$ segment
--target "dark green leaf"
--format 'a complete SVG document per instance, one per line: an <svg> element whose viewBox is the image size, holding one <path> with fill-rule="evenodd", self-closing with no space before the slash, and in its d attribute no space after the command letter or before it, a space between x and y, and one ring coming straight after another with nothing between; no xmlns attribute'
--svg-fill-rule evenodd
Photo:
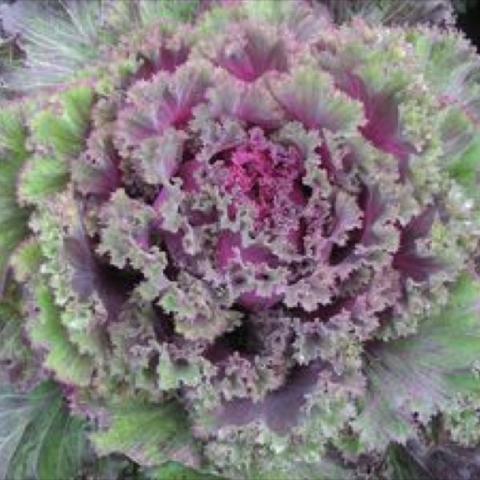
<svg viewBox="0 0 480 480"><path fill-rule="evenodd" d="M17 177L25 162L28 155L26 148L26 130L19 112L5 110L0 113L0 296L3 290L6 271L11 254L17 246L25 237L28 231L27 223L29 216L29 211L19 206L17 199Z"/></svg>
<svg viewBox="0 0 480 480"><path fill-rule="evenodd" d="M387 460L389 464L391 480L435 480L428 471L421 459L418 458L414 455L406 448L397 444L392 444L389 449L387 455Z"/></svg>
<svg viewBox="0 0 480 480"><path fill-rule="evenodd" d="M82 468L82 464L87 456L88 448L85 422L78 418L70 416L58 386L51 381L38 386L30 395L18 395L4 391L0 395L0 479L17 480L49 480L77 478Z"/></svg>
<svg viewBox="0 0 480 480"><path fill-rule="evenodd" d="M150 472L149 473L149 479L154 480L225 480L220 477L195 470L184 466L175 462L169 462L161 467Z"/></svg>
<svg viewBox="0 0 480 480"><path fill-rule="evenodd" d="M177 460L187 464L193 465L197 463L195 447L185 412L175 401L162 404L153 404L132 400L128 402L112 406L110 410L112 415L111 424L108 430L94 433L91 437L97 451L101 455L107 455L113 453L122 453L143 466L150 467L159 466L171 460Z"/></svg>
<svg viewBox="0 0 480 480"><path fill-rule="evenodd" d="M360 433L361 438L370 449L381 448L391 441L403 442L415 435L415 415L425 423L434 413L447 409L453 405L458 395L465 394L478 394L480 390L480 381L473 371L474 363L478 361L480 349L480 318L478 314L480 291L479 283L465 277L460 280L452 292L449 305L436 315L426 319L421 323L418 333L414 336L372 346L368 351L367 362L367 373L370 384L370 390L362 413L355 423L356 430Z"/></svg>

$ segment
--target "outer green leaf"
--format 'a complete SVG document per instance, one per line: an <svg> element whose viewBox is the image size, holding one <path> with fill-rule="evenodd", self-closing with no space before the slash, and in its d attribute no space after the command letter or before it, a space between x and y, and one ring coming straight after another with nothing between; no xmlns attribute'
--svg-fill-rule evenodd
<svg viewBox="0 0 480 480"><path fill-rule="evenodd" d="M22 47L27 54L23 68L6 77L9 87L15 89L28 89L53 85L75 76L89 63L99 57L100 53L99 45L103 15L107 2L103 0L73 0L51 1L21 0L12 5L3 5L1 11L4 28L12 35L21 34Z"/></svg>
<svg viewBox="0 0 480 480"><path fill-rule="evenodd" d="M93 370L93 364L92 360L89 356L80 354L76 348L69 340L67 331L61 322L60 311L59 307L55 305L53 297L48 288L44 285L40 285L36 290L36 298L39 309L39 316L33 320L30 332L31 339L36 344L45 347L48 353L44 362L44 366L54 371L58 379L62 381L78 385L85 386L89 384Z"/></svg>
<svg viewBox="0 0 480 480"><path fill-rule="evenodd" d="M159 466L171 460L175 460L192 465L197 464L194 446L185 412L174 402L159 404L144 403L136 399L123 404L114 405L111 409L112 420L108 430L92 434L91 438L99 455L107 455L113 453L122 453L143 466L150 467Z"/></svg>
<svg viewBox="0 0 480 480"><path fill-rule="evenodd" d="M98 60L106 56L106 47L116 44L126 32L160 20L166 20L173 23L190 21L194 19L200 5L201 0L76 0L18 0L12 5L4 5L0 7L3 27L12 36L21 35L22 48L26 54L20 66L4 76L9 90L28 90L60 84L70 79L88 76L94 70L102 67Z"/></svg>
<svg viewBox="0 0 480 480"><path fill-rule="evenodd" d="M375 346L369 350L367 361L367 373L370 383L370 392L366 400L364 409L360 417L355 421L355 426L366 445L371 448L383 448L390 440L403 442L414 435L413 413L418 414L420 420L427 421L435 412L450 408L458 394L480 394L480 381L473 371L474 362L478 361L480 350L480 319L478 313L480 294L480 285L468 278L462 278L453 291L449 305L444 310L423 322L418 333L414 336Z"/></svg>
<svg viewBox="0 0 480 480"><path fill-rule="evenodd" d="M24 319L21 312L21 300L20 289L14 282L10 282L0 303L0 382L5 381L14 385L19 389L27 389L37 376L40 368L34 355L30 347L26 344L24 336Z"/></svg>
<svg viewBox="0 0 480 480"><path fill-rule="evenodd" d="M11 254L15 248L25 237L28 230L27 223L30 211L19 206L17 200L16 191L17 177L28 155L26 147L26 131L19 113L5 110L0 113L0 295L2 291L6 269Z"/></svg>
<svg viewBox="0 0 480 480"><path fill-rule="evenodd" d="M431 24L450 24L454 23L453 8L450 0L336 0L321 0L321 3L327 6L336 22L342 23L350 20L356 16L366 18L372 22L379 24L383 23L389 25L409 25L426 23Z"/></svg>
<svg viewBox="0 0 480 480"><path fill-rule="evenodd" d="M0 393L0 479L17 480L35 479L46 480L76 478L79 474L87 452L87 438L85 432L85 424L81 419L70 416L59 389L54 383L49 382L41 385L29 395L16 395L6 392Z"/></svg>

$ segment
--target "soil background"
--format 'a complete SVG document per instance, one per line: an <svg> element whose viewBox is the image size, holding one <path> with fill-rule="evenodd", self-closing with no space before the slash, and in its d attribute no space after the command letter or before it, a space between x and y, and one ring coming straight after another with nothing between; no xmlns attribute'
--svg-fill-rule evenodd
<svg viewBox="0 0 480 480"><path fill-rule="evenodd" d="M480 1L478 0L474 2L470 1L467 10L463 13L458 14L457 23L458 28L464 31L467 36L476 46L478 51L480 52Z"/></svg>

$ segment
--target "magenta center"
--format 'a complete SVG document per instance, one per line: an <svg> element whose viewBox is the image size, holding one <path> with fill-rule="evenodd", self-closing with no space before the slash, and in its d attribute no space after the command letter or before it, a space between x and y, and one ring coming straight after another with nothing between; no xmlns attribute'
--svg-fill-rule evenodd
<svg viewBox="0 0 480 480"><path fill-rule="evenodd" d="M303 169L299 157L295 152L262 139L236 149L231 155L227 168L228 172L225 187L227 191L234 196L235 202L231 204L229 214L234 217L237 211L236 204L248 203L255 211L256 228L272 227L277 224L282 223L284 217L291 215L291 210L305 205L306 201L301 188L301 180Z"/></svg>

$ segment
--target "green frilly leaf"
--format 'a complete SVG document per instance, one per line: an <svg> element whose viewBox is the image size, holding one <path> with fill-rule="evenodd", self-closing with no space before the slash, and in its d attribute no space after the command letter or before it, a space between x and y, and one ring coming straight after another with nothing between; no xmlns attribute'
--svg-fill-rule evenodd
<svg viewBox="0 0 480 480"><path fill-rule="evenodd" d="M62 191L68 182L69 178L68 164L62 160L54 158L42 157L44 158L36 158L29 161L19 177L18 192L19 198L23 201L29 204L37 204L46 198L55 193Z"/></svg>
<svg viewBox="0 0 480 480"><path fill-rule="evenodd" d="M16 389L27 390L34 383L39 374L40 367L37 359L29 346L25 341L25 334L24 330L25 324L22 311L22 303L21 290L15 282L9 282L8 287L5 291L0 303L0 383L4 382L14 385Z"/></svg>
<svg viewBox="0 0 480 480"><path fill-rule="evenodd" d="M39 242L33 237L31 237L22 242L17 248L11 259L11 265L13 269L15 278L19 282L27 282L33 275L39 271L42 261L42 251Z"/></svg>
<svg viewBox="0 0 480 480"><path fill-rule="evenodd" d="M60 100L63 113L60 117L51 111L43 111L35 117L32 126L33 133L37 141L41 143L52 147L56 155L60 157L73 156L77 155L82 149L84 143L84 139L89 123L89 116L94 98L92 89L85 87L76 87L61 95Z"/></svg>
<svg viewBox="0 0 480 480"><path fill-rule="evenodd" d="M92 360L89 356L80 354L74 344L69 341L67 329L61 322L61 309L55 304L53 296L47 286L43 285L39 285L36 289L35 295L39 313L37 317L32 320L32 323L29 334L35 345L45 348L48 352L44 362L45 367L54 371L57 378L63 382L70 383L81 386L85 386L89 384L93 370L93 364Z"/></svg>
<svg viewBox="0 0 480 480"><path fill-rule="evenodd" d="M103 32L103 22L108 2L104 0L73 0L49 1L21 0L12 5L2 5L0 11L3 27L10 35L19 35L22 48L27 55L19 69L8 72L6 79L7 87L13 90L26 90L54 85L76 76L86 67L101 55L101 43L107 43L108 37Z"/></svg>
<svg viewBox="0 0 480 480"><path fill-rule="evenodd" d="M26 237L28 230L27 224L29 216L29 211L18 204L17 197L17 178L28 156L26 145L27 132L19 112L4 110L0 113L0 295L3 288L6 270L11 254L20 242Z"/></svg>
<svg viewBox="0 0 480 480"><path fill-rule="evenodd" d="M421 459L416 458L414 455L401 445L396 444L392 444L389 449L387 455L387 460L390 472L391 480L435 480L433 478L422 463Z"/></svg>

